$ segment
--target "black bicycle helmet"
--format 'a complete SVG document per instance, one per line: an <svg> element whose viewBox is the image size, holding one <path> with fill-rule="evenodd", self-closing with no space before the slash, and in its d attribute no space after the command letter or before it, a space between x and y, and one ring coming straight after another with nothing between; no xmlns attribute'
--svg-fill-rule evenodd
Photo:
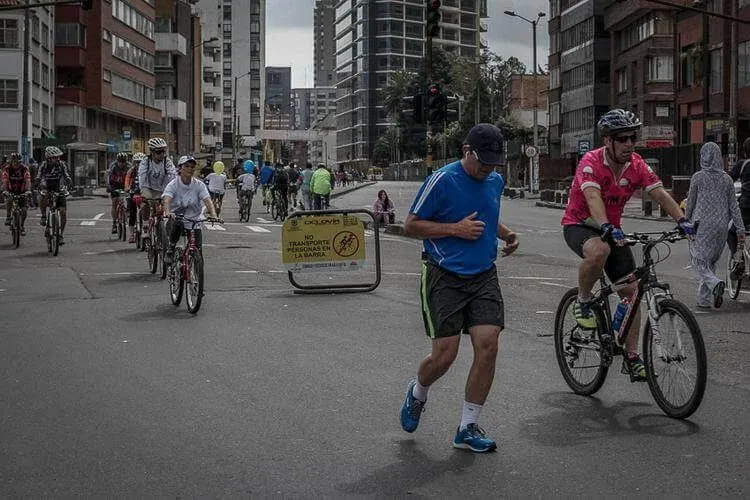
<svg viewBox="0 0 750 500"><path fill-rule="evenodd" d="M641 129L642 124L638 117L630 111L622 109L614 109L605 113L599 120L597 125L600 136L611 136L618 133Z"/></svg>
<svg viewBox="0 0 750 500"><path fill-rule="evenodd" d="M124 152L119 152L116 157L116 161L120 161L127 162L128 160L128 154Z"/></svg>

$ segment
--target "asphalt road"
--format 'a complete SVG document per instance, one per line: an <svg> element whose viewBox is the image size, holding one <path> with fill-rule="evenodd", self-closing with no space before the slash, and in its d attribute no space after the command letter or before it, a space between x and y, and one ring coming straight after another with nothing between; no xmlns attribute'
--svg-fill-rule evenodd
<svg viewBox="0 0 750 500"><path fill-rule="evenodd" d="M146 257L129 245L110 240L107 199L70 201L66 242L57 258L48 255L34 219L18 250L10 249L7 231L0 233L0 476L0 497L122 496L127 497L511 497L746 497L750 483L747 475L750 389L747 361L750 350L750 294L745 293L716 312L697 312L708 350L709 380L703 405L688 422L665 418L652 400L645 384L631 384L615 368L596 397L573 396L559 374L550 337L554 310L562 293L575 282L577 258L563 243L559 226L561 211L536 207L531 200L503 200L503 218L521 237L521 249L512 256L498 260L508 323L502 338L495 385L481 417L481 425L498 441L498 453L478 455L451 449L472 349L465 338L455 366L433 387L419 430L410 435L399 429L398 414L406 385L430 347L422 327L418 301L419 241L381 233L382 283L370 294L295 295L280 260L280 225L269 221L257 199L251 223L239 224L232 194L225 203L223 228L205 231L206 295L202 309L195 317L169 303L167 284L146 272ZM418 187L416 183L380 182L334 199L335 208L370 208L379 188L388 190L402 220ZM696 283L688 267L687 246L678 244L657 268L677 296L693 306ZM308 284L374 279L374 234L368 230L368 265L361 273L305 275ZM625 229L669 229L666 222L629 220Z"/></svg>

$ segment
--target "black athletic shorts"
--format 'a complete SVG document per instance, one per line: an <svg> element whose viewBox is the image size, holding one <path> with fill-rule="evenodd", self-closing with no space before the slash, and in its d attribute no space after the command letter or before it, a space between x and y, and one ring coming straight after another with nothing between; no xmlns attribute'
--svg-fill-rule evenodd
<svg viewBox="0 0 750 500"><path fill-rule="evenodd" d="M433 339L453 336L468 332L468 328L479 325L496 325L504 328L504 306L495 265L486 271L473 276L461 276L441 268L428 259L423 259L420 293L423 317L427 336Z"/></svg>
<svg viewBox="0 0 750 500"><path fill-rule="evenodd" d="M633 272L636 268L635 260L630 247L624 246L618 246L609 241L611 251L609 257L605 263L604 270L606 274L612 282L616 281L624 277ZM563 231L564 238L568 246L577 254L583 258L583 246L587 240L594 237L601 238L601 231L583 224L573 224L571 225L565 225Z"/></svg>

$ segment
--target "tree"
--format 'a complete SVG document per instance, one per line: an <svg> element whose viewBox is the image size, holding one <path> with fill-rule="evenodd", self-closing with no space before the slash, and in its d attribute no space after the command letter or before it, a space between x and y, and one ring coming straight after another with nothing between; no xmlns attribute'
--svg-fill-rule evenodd
<svg viewBox="0 0 750 500"><path fill-rule="evenodd" d="M384 108L390 117L397 117L403 108L403 98L410 95L413 95L416 90L419 74L405 71L395 71L391 76L389 83L382 91Z"/></svg>
<svg viewBox="0 0 750 500"><path fill-rule="evenodd" d="M400 133L397 127L389 127L383 134L379 136L375 143L373 150L374 162L386 164L393 162L398 161L399 152L401 140L400 139Z"/></svg>

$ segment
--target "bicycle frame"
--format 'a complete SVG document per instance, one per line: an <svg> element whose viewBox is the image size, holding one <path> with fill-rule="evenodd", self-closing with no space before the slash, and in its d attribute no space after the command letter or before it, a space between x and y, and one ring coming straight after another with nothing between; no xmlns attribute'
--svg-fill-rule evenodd
<svg viewBox="0 0 750 500"><path fill-rule="evenodd" d="M668 233L659 233L663 237L652 240L643 240L648 233L633 233L635 237L627 240L629 247L639 243L643 243L643 264L635 269L631 274L609 285L604 276L600 277L601 288L593 299L603 309L607 324L607 329L613 337L617 335L618 344L622 346L631 327L635 316L633 312L639 306L641 301L645 298L647 312L654 338L655 353L659 357L663 357L660 334L658 330L658 320L660 316L659 301L665 298L672 298L669 284L658 280L655 270L655 263L651 255L652 250L661 242L677 240ZM638 285L635 296L630 298L630 306L626 315L623 319L619 332L612 331L612 316L608 297L616 292L619 288L637 281ZM677 335L678 350L682 353L681 337Z"/></svg>
<svg viewBox="0 0 750 500"><path fill-rule="evenodd" d="M183 227L183 234L185 245L182 251L182 266L180 270L183 280L187 283L189 280L189 255L191 250L196 252L200 251L196 244L195 233L195 226L201 222L197 220L190 220L182 218L176 218L175 223L181 224L185 220L191 223L192 227L189 229Z"/></svg>

